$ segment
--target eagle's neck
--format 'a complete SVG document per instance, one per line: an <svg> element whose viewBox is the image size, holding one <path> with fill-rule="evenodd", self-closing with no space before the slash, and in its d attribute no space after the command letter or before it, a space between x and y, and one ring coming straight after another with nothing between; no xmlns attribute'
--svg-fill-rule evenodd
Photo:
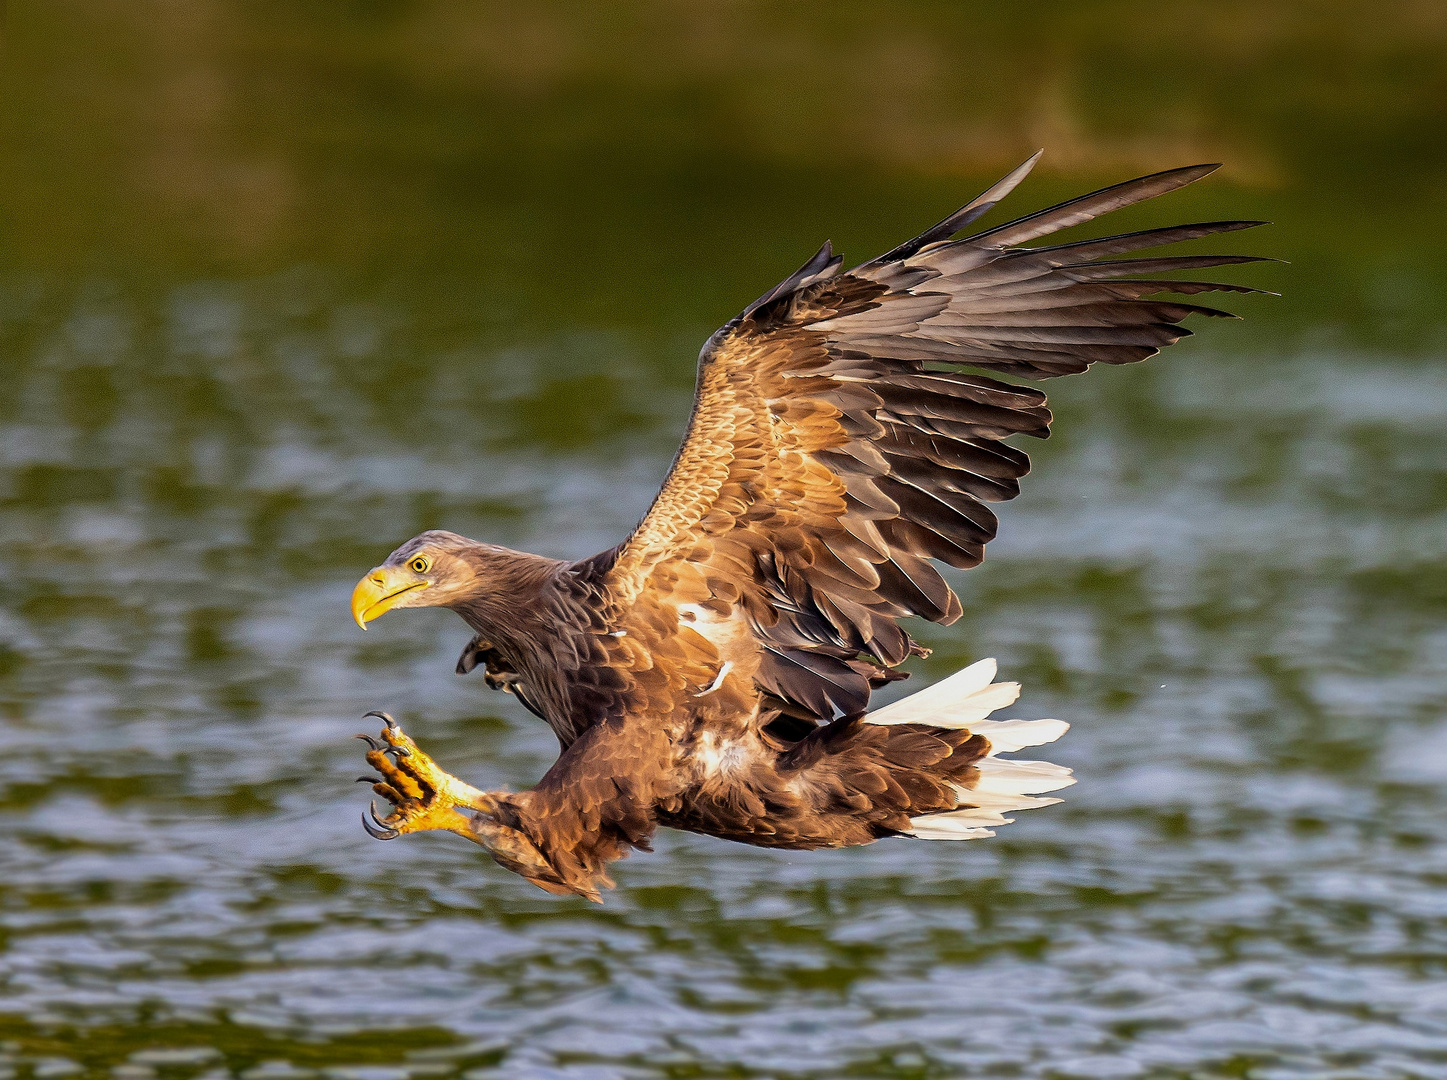
<svg viewBox="0 0 1447 1080"><path fill-rule="evenodd" d="M569 564L531 554L491 548L474 560L475 586L450 606L511 665L520 677L519 695L539 710L565 746L594 721L591 705L578 699L579 673L604 661L593 628L599 617L590 601L591 591L570 571Z"/></svg>

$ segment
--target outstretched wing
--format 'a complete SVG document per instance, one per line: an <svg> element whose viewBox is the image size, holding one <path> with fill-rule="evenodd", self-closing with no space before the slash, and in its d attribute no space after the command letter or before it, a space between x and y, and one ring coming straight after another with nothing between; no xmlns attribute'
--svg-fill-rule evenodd
<svg viewBox="0 0 1447 1080"><path fill-rule="evenodd" d="M1219 166L1178 168L1122 183L954 242L948 238L988 211L1026 176L1039 153L968 205L906 244L844 273L830 245L712 336L702 351L694 407L687 434L656 502L621 548L591 562L617 611L632 607L644 594L673 605L726 655L737 654L741 638L755 655L754 679L784 712L825 720L864 709L871 688L918 648L897 622L908 615L948 624L962 614L959 601L930 560L965 569L978 563L998 524L987 504L1015 498L1030 460L1003 440L1017 433L1046 438L1051 420L1043 392L983 375L981 371L1039 380L1083 371L1093 363L1138 363L1191 332L1178 325L1187 315L1227 313L1155 294L1258 290L1206 282L1144 279L1141 275L1259 260L1243 256L1107 257L1249 227L1260 222L1222 221L1162 228L1063 245L1024 247L1030 241L1191 183Z"/></svg>

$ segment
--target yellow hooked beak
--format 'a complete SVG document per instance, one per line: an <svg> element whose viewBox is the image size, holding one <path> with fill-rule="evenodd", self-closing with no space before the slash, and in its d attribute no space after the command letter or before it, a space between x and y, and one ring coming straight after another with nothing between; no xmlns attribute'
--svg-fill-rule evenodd
<svg viewBox="0 0 1447 1080"><path fill-rule="evenodd" d="M357 584L352 595L351 610L356 623L365 630L366 624L398 605L400 597L429 586L431 581L417 579L413 572L404 567L384 567L375 568Z"/></svg>

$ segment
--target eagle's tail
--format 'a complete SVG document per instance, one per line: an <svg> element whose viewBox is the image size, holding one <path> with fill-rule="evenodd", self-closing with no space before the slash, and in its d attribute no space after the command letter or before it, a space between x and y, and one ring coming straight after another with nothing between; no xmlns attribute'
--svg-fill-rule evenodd
<svg viewBox="0 0 1447 1080"><path fill-rule="evenodd" d="M973 768L950 782L956 797L955 807L910 817L908 835L924 839L959 840L993 836L992 826L1010 823L1007 813L1054 804L1062 800L1040 795L1074 784L1070 769L1047 762L998 758L998 754L1055 741L1068 730L1069 724L1055 719L998 721L986 719L991 713L1016 701L1020 691L1018 682L993 683L997 662L986 658L936 684L864 717L866 723L881 726L908 725L915 730L932 728L984 737L989 749L972 761Z"/></svg>

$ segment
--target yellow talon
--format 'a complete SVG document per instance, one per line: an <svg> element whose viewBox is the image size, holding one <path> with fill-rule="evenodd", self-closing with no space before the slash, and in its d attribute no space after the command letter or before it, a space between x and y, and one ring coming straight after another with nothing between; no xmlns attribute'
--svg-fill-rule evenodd
<svg viewBox="0 0 1447 1080"><path fill-rule="evenodd" d="M385 817L377 815L375 801L370 811L370 821L364 816L364 828L377 839L392 839L405 834L438 830L449 831L472 837L472 811L493 812L497 805L488 795L442 770L390 717L376 713L389 723L380 734L381 743L366 737L374 745L365 758L381 777L372 790L393 805L393 811Z"/></svg>

